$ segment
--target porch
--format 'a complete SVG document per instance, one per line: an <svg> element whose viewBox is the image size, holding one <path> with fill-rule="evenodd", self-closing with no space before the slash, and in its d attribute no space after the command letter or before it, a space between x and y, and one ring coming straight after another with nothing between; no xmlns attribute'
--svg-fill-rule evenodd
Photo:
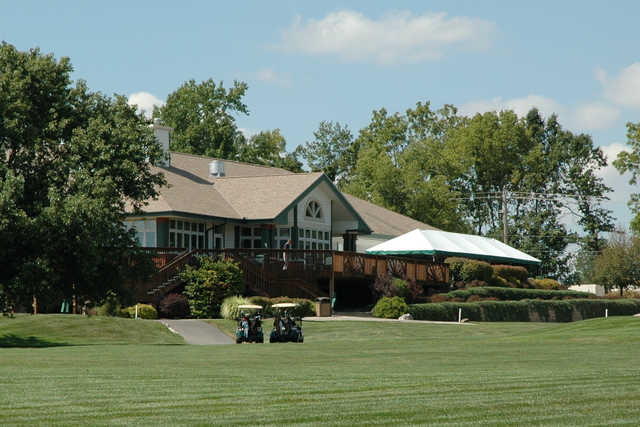
<svg viewBox="0 0 640 427"><path fill-rule="evenodd" d="M312 299L336 294L336 281L342 286L351 281L373 282L377 276L388 274L409 280L414 280L423 286L441 288L449 282L449 268L447 264L433 262L428 259L418 259L330 250L288 249L199 249L191 250L171 248L145 248L144 250L151 256L158 270L147 282L136 285L136 296L138 301L156 303L165 295L182 285L178 275L186 264L195 264L197 256L212 256L237 261L244 274L245 283L248 293L273 297L278 296L300 297Z"/></svg>

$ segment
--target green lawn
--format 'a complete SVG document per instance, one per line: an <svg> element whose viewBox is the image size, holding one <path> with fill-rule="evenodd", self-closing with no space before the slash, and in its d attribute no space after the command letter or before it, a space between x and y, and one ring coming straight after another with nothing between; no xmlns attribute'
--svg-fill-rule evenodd
<svg viewBox="0 0 640 427"><path fill-rule="evenodd" d="M509 323L458 325L353 322L305 322L305 344L251 344L223 346L171 345L183 342L156 322L53 315L0 320L0 347L0 375L0 425L41 424L153 424L157 425L250 424L405 425L409 424L492 425L599 425L618 424L637 425L640 418L640 319L622 318L597 319L569 324ZM231 322L215 321L227 329L234 328Z"/></svg>

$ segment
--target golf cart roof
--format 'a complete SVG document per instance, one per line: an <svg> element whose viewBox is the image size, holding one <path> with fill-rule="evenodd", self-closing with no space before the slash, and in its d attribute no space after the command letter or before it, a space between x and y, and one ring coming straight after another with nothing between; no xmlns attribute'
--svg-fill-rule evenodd
<svg viewBox="0 0 640 427"><path fill-rule="evenodd" d="M272 308L292 308L298 306L298 304L296 303L278 303L272 305Z"/></svg>
<svg viewBox="0 0 640 427"><path fill-rule="evenodd" d="M259 305L251 304L243 304L238 306L239 309L262 309L263 307Z"/></svg>

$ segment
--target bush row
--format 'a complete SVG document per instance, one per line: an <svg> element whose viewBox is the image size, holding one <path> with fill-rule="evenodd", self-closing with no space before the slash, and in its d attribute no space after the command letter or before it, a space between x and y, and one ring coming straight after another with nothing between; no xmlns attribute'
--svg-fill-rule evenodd
<svg viewBox="0 0 640 427"><path fill-rule="evenodd" d="M271 307L273 304L289 302L296 303L299 305L288 312L293 316L298 317L315 316L315 303L309 299L299 298L292 298L284 296L282 297L276 297L272 298L260 296L254 296L249 298L249 301L253 304L261 305L263 308L263 314L267 316L273 315L273 311Z"/></svg>
<svg viewBox="0 0 640 427"><path fill-rule="evenodd" d="M501 301L505 301L529 299L545 299L543 300L570 298L591 298L592 294L584 292L564 290L525 289L515 288L491 287L474 287L468 289L452 291L440 297L450 300L453 299L467 301L470 297L475 296L483 298L495 298Z"/></svg>
<svg viewBox="0 0 640 427"><path fill-rule="evenodd" d="M459 288L466 287L481 287L488 286L499 287L545 289L549 290L556 289L565 289L560 283L552 279L535 279L529 278L529 272L525 267L508 265L492 265L486 262L472 259L453 257L445 259L445 263L449 264L452 283Z"/></svg>
<svg viewBox="0 0 640 427"><path fill-rule="evenodd" d="M607 308L610 316L623 315L632 315L640 312L640 299L614 300L592 299L572 299L570 300L533 300L511 301L486 301L470 303L453 303L447 302L409 305L409 313L417 320L450 321L457 321L459 308L462 308L462 317L474 321L512 321L516 322L537 321L548 321L567 322L599 317L603 317Z"/></svg>

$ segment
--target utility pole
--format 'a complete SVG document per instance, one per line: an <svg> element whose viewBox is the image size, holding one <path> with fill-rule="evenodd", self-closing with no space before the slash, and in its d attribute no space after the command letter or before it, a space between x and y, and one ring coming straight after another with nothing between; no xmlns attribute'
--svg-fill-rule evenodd
<svg viewBox="0 0 640 427"><path fill-rule="evenodd" d="M507 209L506 196L505 187L503 184L502 191L502 205L503 227L503 242L508 245L507 223Z"/></svg>

